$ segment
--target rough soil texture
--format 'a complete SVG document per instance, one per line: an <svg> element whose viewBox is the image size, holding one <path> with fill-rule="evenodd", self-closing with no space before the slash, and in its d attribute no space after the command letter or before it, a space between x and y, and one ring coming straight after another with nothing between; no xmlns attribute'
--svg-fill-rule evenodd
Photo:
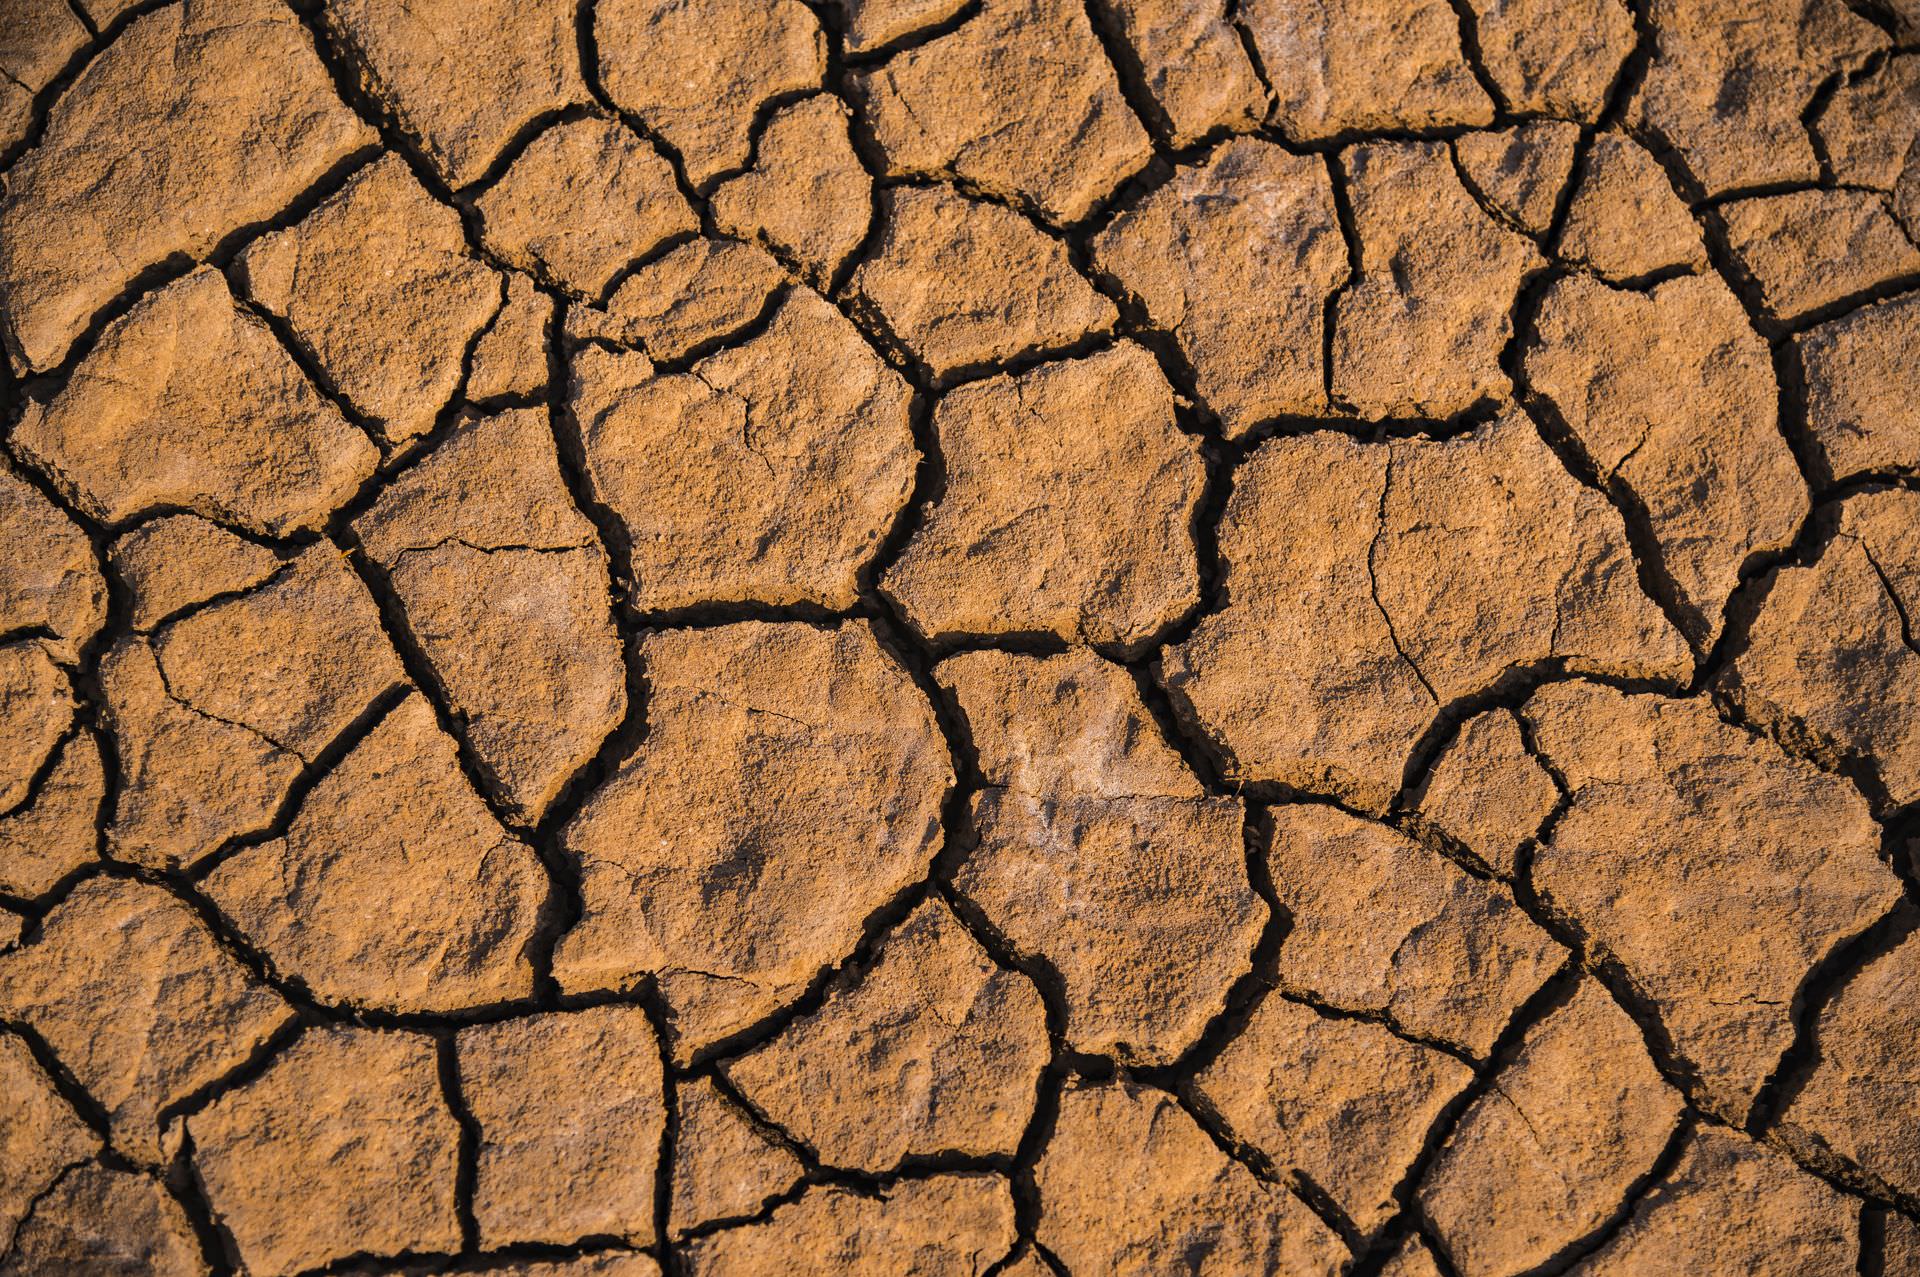
<svg viewBox="0 0 1920 1277"><path fill-rule="evenodd" d="M1920 3L1915 0L0 0L0 1277L1243 1277L1920 1277Z"/></svg>

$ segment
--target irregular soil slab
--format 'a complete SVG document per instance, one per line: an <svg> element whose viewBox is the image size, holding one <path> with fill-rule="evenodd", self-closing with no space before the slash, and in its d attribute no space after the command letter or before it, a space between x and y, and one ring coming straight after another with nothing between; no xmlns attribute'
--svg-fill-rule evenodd
<svg viewBox="0 0 1920 1277"><path fill-rule="evenodd" d="M1185 147L1216 131L1246 132L1260 125L1268 111L1267 93L1222 2L1190 3L1186 0L1113 0L1102 7L1139 63L1147 89L1163 118L1152 122L1177 147Z"/></svg>
<svg viewBox="0 0 1920 1277"><path fill-rule="evenodd" d="M293 779L339 739L377 699L405 683L404 673L380 626L377 606L337 551L324 542L302 553L258 588L178 616L146 641L124 640L102 662L101 677L123 777L108 841L113 856L156 868L198 862L231 838L268 829ZM188 558L172 570L191 573L197 562Z"/></svg>
<svg viewBox="0 0 1920 1277"><path fill-rule="evenodd" d="M1814 125L1836 179L1846 185L1867 187L1887 194L1889 209L1910 235L1920 234L1920 58L1910 54L1891 58L1871 75L1850 78L1837 86Z"/></svg>
<svg viewBox="0 0 1920 1277"><path fill-rule="evenodd" d="M105 1112L116 1148L132 1159L149 1165L166 1162L173 1146L164 1140L158 1114L245 1063L250 1054L288 1021L293 1009L256 981L219 945L191 908L163 889L123 879L94 878L80 885L44 919L38 940L0 958L0 1009L30 1025Z"/></svg>
<svg viewBox="0 0 1920 1277"><path fill-rule="evenodd" d="M1769 1147L1713 1127L1699 1126L1691 1133L1678 1163L1641 1198L1623 1226L1597 1253L1571 1270L1583 1277L1620 1277L1657 1272L1707 1271L1752 1274L1756 1277L1799 1277L1803 1274L1845 1274L1856 1269L1859 1205Z"/></svg>
<svg viewBox="0 0 1920 1277"><path fill-rule="evenodd" d="M500 280L469 253L458 213L429 197L400 158L390 155L360 170L343 188L296 225L256 240L239 259L249 297L282 318L340 395L377 427L388 443L404 443L425 434L460 385L468 348L500 309ZM367 270L369 260L381 263L380 270Z"/></svg>
<svg viewBox="0 0 1920 1277"><path fill-rule="evenodd" d="M1591 122L1599 116L1613 85L1636 42L1633 14L1622 0L1468 0L1473 13L1472 27L1481 61L1509 111L1538 113Z"/></svg>
<svg viewBox="0 0 1920 1277"><path fill-rule="evenodd" d="M1246 0L1238 10L1278 97L1272 121L1290 141L1301 142L1329 139L1348 132L1414 130L1450 126L1485 126L1493 121L1494 105L1476 81L1461 51L1459 17L1445 0L1335 0Z"/></svg>
<svg viewBox="0 0 1920 1277"><path fill-rule="evenodd" d="M1026 977L998 967L938 899L923 904L882 942L866 972L829 989L824 1006L797 1021L769 1043L722 1066L726 1076L753 1106L829 1164L885 1173L910 1157L957 1153L971 1157L1012 1156L1032 1114L1040 1072L1051 1056L1041 995Z"/></svg>
<svg viewBox="0 0 1920 1277"><path fill-rule="evenodd" d="M699 189L717 176L744 168L750 159L754 121L770 99L821 85L825 72L825 38L812 11L797 0L609 0L592 11L593 33L608 94L619 107L636 115L676 153L689 183Z"/></svg>
<svg viewBox="0 0 1920 1277"><path fill-rule="evenodd" d="M1280 984L1336 1008L1383 1016L1401 1031L1485 1058L1519 1006L1565 963L1565 950L1523 914L1501 886L1469 875L1443 857L1385 826L1321 805L1292 805L1273 808L1268 862L1277 900L1291 922L1278 958Z"/></svg>
<svg viewBox="0 0 1920 1277"><path fill-rule="evenodd" d="M82 530L4 459L0 459L0 544L8 548L0 567L0 633L38 632L50 650L62 660L71 663L106 620L106 586L93 547Z"/></svg>
<svg viewBox="0 0 1920 1277"><path fill-rule="evenodd" d="M921 524L880 584L920 634L935 641L972 635L1049 633L1073 642L1139 647L1198 602L1199 580L1190 527L1206 474L1198 443L1175 424L1173 391L1145 349L1128 341L1095 355L961 387L942 398L932 421L946 465L945 491L923 513Z"/></svg>
<svg viewBox="0 0 1920 1277"><path fill-rule="evenodd" d="M584 1010L531 1016L461 1031L456 1038L460 1095L479 1130L472 1204L482 1246L491 1249L522 1243L571 1244L585 1237L613 1237L639 1247L655 1242L655 1179L666 1118L659 1044L643 1007L616 1005Z"/></svg>
<svg viewBox="0 0 1920 1277"><path fill-rule="evenodd" d="M79 731L69 735L40 766L36 787L25 801L0 816L0 890L24 898L37 897L54 887L62 878L96 859L101 841L99 828L107 778L98 740L93 732Z"/></svg>
<svg viewBox="0 0 1920 1277"><path fill-rule="evenodd" d="M1700 229L1657 160L1635 141L1620 133L1608 132L1597 135L1589 148L1581 181L1573 196L1558 249L1561 258L1588 267L1610 282L1627 282L1670 270L1702 271L1708 265Z"/></svg>
<svg viewBox="0 0 1920 1277"><path fill-rule="evenodd" d="M769 1277L791 1272L798 1255L822 1272L845 1273L849 1277L882 1277L903 1272L930 1277L967 1277L984 1271L1014 1247L1013 1200L1005 1180L993 1175L940 1175L929 1179L904 1181L875 1196L858 1195L847 1189L822 1186L774 1210L764 1221L739 1226L692 1243L679 1253L691 1277Z"/></svg>
<svg viewBox="0 0 1920 1277"><path fill-rule="evenodd" d="M83 1165L68 1172L42 1196L15 1234L11 1252L0 1259L0 1276L35 1277L40 1274L83 1273L105 1277L204 1277L209 1271L193 1226L179 1203L154 1178L97 1165Z"/></svg>
<svg viewBox="0 0 1920 1277"><path fill-rule="evenodd" d="M0 1254L9 1249L17 1227L60 1176L93 1155L102 1143L58 1092L22 1038L8 1032L0 1035L0 1155Z"/></svg>
<svg viewBox="0 0 1920 1277"><path fill-rule="evenodd" d="M948 176L1033 208L1056 225L1078 222L1152 157L1150 138L1130 109L1082 5L1071 0L986 0L981 13L954 31L900 53L874 71L855 74L853 82L891 176Z"/></svg>
<svg viewBox="0 0 1920 1277"><path fill-rule="evenodd" d="M1630 1186L1652 1169L1681 1117L1682 1099L1664 1083L1649 1057L1639 1029L1593 979L1581 978L1571 998L1527 1033L1512 1061L1496 1072L1492 1086L1466 1110L1418 1192L1419 1203L1459 1271L1505 1277L1528 1270L1605 1223L1618 1209Z"/></svg>
<svg viewBox="0 0 1920 1277"><path fill-rule="evenodd" d="M1617 961L1658 1013L1676 1053L1698 1075L1703 1106L1737 1125L1795 1037L1792 1005L1807 971L1842 941L1868 928L1901 898L1900 882L1879 859L1880 833L1854 788L1719 720L1706 700L1677 701L1580 684L1560 684L1537 692L1522 708L1541 750L1569 788L1568 806L1534 856L1532 881L1551 908L1572 918L1594 950Z"/></svg>
<svg viewBox="0 0 1920 1277"><path fill-rule="evenodd" d="M1367 417L1451 417L1482 401L1503 397L1507 384L1498 359L1512 335L1511 316L1520 280L1546 263L1532 241L1489 218L1464 187L1444 143L1381 143L1354 147L1343 154L1359 249L1359 276L1337 297L1332 318L1332 394L1343 404Z"/></svg>
<svg viewBox="0 0 1920 1277"><path fill-rule="evenodd" d="M460 1129L441 1091L434 1040L419 1034L330 1025L309 1029L259 1076L222 1096L188 1121L194 1168L214 1214L251 1275L282 1277L349 1256L454 1251L461 1246L455 1196Z"/></svg>
<svg viewBox="0 0 1920 1277"><path fill-rule="evenodd" d="M445 1012L530 995L533 977L525 955L550 885L533 850L502 830L461 773L454 748L420 695L408 695L306 795L283 837L243 849L217 865L200 885L236 928L280 970L323 1001L403 1012Z"/></svg>
<svg viewBox="0 0 1920 1277"><path fill-rule="evenodd" d="M1143 303L1150 323L1170 335L1193 370L1198 393L1231 438L1279 415L1323 413L1329 408L1322 349L1327 298L1349 281L1348 252L1336 212L1330 176L1321 159L1292 154L1267 141L1240 138L1218 149L1203 165L1179 167L1170 180L1122 213L1092 241L1095 265Z"/></svg>
<svg viewBox="0 0 1920 1277"><path fill-rule="evenodd" d="M617 289L607 304L607 336L641 349L657 361L678 362L749 327L765 315L787 277L779 263L759 247L727 239L697 238L636 269Z"/></svg>
<svg viewBox="0 0 1920 1277"><path fill-rule="evenodd" d="M1816 181L1820 176L1818 160L1801 115L1831 74L1858 65L1887 41L1883 34L1840 0L1798 0L1790 4L1757 6L1737 0L1653 0L1646 17L1657 34L1658 51L1629 110L1636 123L1675 148L1694 181L1709 195L1776 183Z"/></svg>
<svg viewBox="0 0 1920 1277"><path fill-rule="evenodd" d="M757 622L650 636L639 649L649 692L646 738L562 832L566 850L579 859L584 912L555 954L554 976L567 991L626 986L652 972L669 1007L673 1054L684 1061L794 1000L820 972L854 950L864 918L925 873L941 839L940 804L954 776L930 706L863 623L831 629Z"/></svg>
<svg viewBox="0 0 1920 1277"><path fill-rule="evenodd" d="M714 222L720 231L746 239L756 239L795 263L818 288L827 289L839 274L843 263L865 241L873 214L871 183L851 144L848 109L833 95L820 94L775 113L759 133L752 170L717 186L710 196Z"/></svg>
<svg viewBox="0 0 1920 1277"><path fill-rule="evenodd" d="M422 148L448 186L467 187L485 174L518 133L540 116L588 98L579 67L574 5L568 0L325 0L327 29L361 65L374 94Z"/></svg>
<svg viewBox="0 0 1920 1277"><path fill-rule="evenodd" d="M1564 121L1540 120L1526 122L1501 131L1467 133L1453 141L1453 150L1468 185L1520 229L1537 236L1546 233L1561 194L1570 179L1579 127Z"/></svg>
<svg viewBox="0 0 1920 1277"><path fill-rule="evenodd" d="M679 192L671 165L642 138L616 121L595 117L557 123L533 139L501 178L477 200L485 243L513 266L554 283L583 298L598 299L623 267L673 237L697 232L699 220Z"/></svg>
<svg viewBox="0 0 1920 1277"><path fill-rule="evenodd" d="M507 277L503 303L489 328L474 345L469 373L462 395L469 403L478 404L510 398L525 400L546 390L550 373L547 347L554 318L554 304L538 291L530 278L516 274Z"/></svg>
<svg viewBox="0 0 1920 1277"><path fill-rule="evenodd" d="M668 1229L676 1239L703 1225L728 1220L744 1220L759 1213L768 1202L795 1187L805 1170L799 1159L705 1077L677 1082L675 1089L675 1155Z"/></svg>
<svg viewBox="0 0 1920 1277"><path fill-rule="evenodd" d="M1659 570L1670 578L1689 638L1708 647L1719 633L1724 605L1749 557L1789 543L1809 508L1805 485L1776 423L1779 399L1769 353L1726 286L1712 277L1688 277L1665 282L1645 294L1612 290L1593 280L1570 276L1550 286L1524 352L1525 376L1533 391L1545 398L1611 492L1643 518L1659 548Z"/></svg>
<svg viewBox="0 0 1920 1277"><path fill-rule="evenodd" d="M1762 303L1768 315L1786 323L1899 278L1920 273L1920 251L1890 214L1882 197L1868 191L1801 191L1730 203L1720 208L1732 254L1757 284Z"/></svg>
<svg viewBox="0 0 1920 1277"><path fill-rule="evenodd" d="M464 425L429 456L391 481L376 504L354 524L355 533L398 597L407 627L431 664L475 754L523 820L536 824L560 791L623 719L627 708L626 667L611 612L608 564L593 527L574 505L559 467L546 409L522 409Z"/></svg>
<svg viewBox="0 0 1920 1277"><path fill-rule="evenodd" d="M1228 987L1244 972L1268 916L1246 878L1242 806L1236 799L1209 796L1160 735L1127 672L1084 651L1038 659L979 651L938 665L936 675L958 700L987 786L971 803L978 843L955 875L955 886L1023 958L1042 962L1062 980L1067 1006L1066 1038L1076 1049L1150 1064L1177 1058L1223 1008Z"/></svg>
<svg viewBox="0 0 1920 1277"><path fill-rule="evenodd" d="M1899 806L1920 799L1920 651L1914 650L1910 619L1920 607L1920 494L1892 489L1855 497L1842 508L1838 530L1814 564L1780 570L1726 680L1746 710L1782 737L1821 754L1838 753L1867 763L1892 804Z"/></svg>
<svg viewBox="0 0 1920 1277"><path fill-rule="evenodd" d="M1402 782L1406 761L1442 705L1492 686L1509 670L1552 662L1643 677L1683 678L1689 669L1684 642L1640 589L1625 530L1601 497L1563 471L1524 417L1510 411L1462 437L1366 444L1332 432L1282 438L1263 444L1237 472L1219 535L1229 604L1164 653L1163 670L1168 691L1222 752L1232 775L1334 794L1381 811Z"/></svg>
<svg viewBox="0 0 1920 1277"><path fill-rule="evenodd" d="M995 364L1033 352L1062 348L1111 327L1118 317L1114 306L1075 271L1066 244L1048 236L1020 213L937 186L894 186L881 191L882 231L848 285L889 333L927 365L935 379Z"/></svg>
<svg viewBox="0 0 1920 1277"><path fill-rule="evenodd" d="M275 216L350 154L373 144L376 136L343 105L293 11L270 0L198 0L162 7L134 21L86 67L53 106L44 135L0 180L0 335L16 364L43 370L62 362L93 316L147 269L178 253L201 258L232 233Z"/></svg>
<svg viewBox="0 0 1920 1277"><path fill-rule="evenodd" d="M1512 879L1518 872L1521 846L1537 835L1561 798L1553 777L1527 747L1513 713L1495 709L1469 719L1433 767L1419 805L1421 814L1500 877Z"/></svg>
<svg viewBox="0 0 1920 1277"><path fill-rule="evenodd" d="M1056 1127L1033 1174L1042 1205L1037 1239L1076 1273L1155 1273L1176 1271L1198 1255L1224 1272L1281 1272L1332 1276L1349 1257L1337 1236L1285 1188L1263 1182L1220 1150L1169 1095L1123 1082L1071 1088L1062 1097Z"/></svg>
<svg viewBox="0 0 1920 1277"><path fill-rule="evenodd" d="M707 357L683 373L658 373L645 355L587 347L574 358L569 406L581 432L593 494L619 517L629 535L634 605L644 610L668 610L721 602L808 603L843 609L855 601L858 574L907 502L918 461L908 417L911 390L836 309L808 288L791 289L764 333Z"/></svg>
<svg viewBox="0 0 1920 1277"><path fill-rule="evenodd" d="M148 295L108 327L61 391L45 404L32 400L10 440L86 514L113 524L157 508L181 507L275 536L318 526L372 474L378 455L376 447L315 389L264 323L238 305L219 272L204 267ZM249 405L245 414L234 413L233 404Z"/></svg>
<svg viewBox="0 0 1920 1277"><path fill-rule="evenodd" d="M1400 1208L1392 1193L1420 1155L1435 1117L1473 1080L1471 1067L1443 1052L1400 1038L1381 1025L1329 1015L1276 995L1267 996L1244 1029L1194 1081L1196 1095L1221 1116L1235 1136L1257 1148L1281 1172L1297 1171L1332 1196L1363 1235L1372 1232Z"/></svg>
<svg viewBox="0 0 1920 1277"><path fill-rule="evenodd" d="M1920 470L1920 401L1910 392L1911 352L1920 341L1920 297L1906 297L1863 308L1815 328L1795 340L1805 379L1807 426L1833 480L1840 480L1865 471Z"/></svg>
<svg viewBox="0 0 1920 1277"><path fill-rule="evenodd" d="M1819 1059L1795 1091L1778 1128L1790 1145L1811 1158L1859 1168L1883 1192L1889 1189L1910 1199L1920 1196L1920 1141L1909 1118L1920 1098L1920 1072L1913 1059L1912 1044L1920 1027L1920 1009L1911 993L1920 979L1920 934L1909 931L1896 947L1865 964L1821 1011L1813 1032Z"/></svg>

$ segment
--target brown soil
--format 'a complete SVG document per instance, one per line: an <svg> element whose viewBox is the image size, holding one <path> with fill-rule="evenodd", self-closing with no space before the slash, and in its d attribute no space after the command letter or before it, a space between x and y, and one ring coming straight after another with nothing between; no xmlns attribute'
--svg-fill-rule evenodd
<svg viewBox="0 0 1920 1277"><path fill-rule="evenodd" d="M0 1277L205 1277L457 1273L558 1277L1316 1275L1355 1277L1914 1277L1920 1257L1920 2L1884 0L0 0Z"/></svg>

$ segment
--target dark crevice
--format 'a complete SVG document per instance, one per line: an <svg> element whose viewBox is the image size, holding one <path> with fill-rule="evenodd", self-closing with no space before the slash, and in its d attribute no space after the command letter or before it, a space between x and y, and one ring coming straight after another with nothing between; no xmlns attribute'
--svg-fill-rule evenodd
<svg viewBox="0 0 1920 1277"><path fill-rule="evenodd" d="M1534 886L1532 869L1537 849L1551 844L1558 822L1571 810L1573 790L1560 768L1538 743L1534 725L1523 711L1516 714L1524 749L1549 777L1562 797L1541 827L1537 837L1522 846L1511 885L1514 901L1533 923L1572 954L1576 962L1601 985L1638 1029L1652 1063L1667 1083L1693 1104L1704 1098L1696 1068L1678 1052L1653 1000L1641 990L1626 968L1590 936L1579 918L1560 909Z"/></svg>
<svg viewBox="0 0 1920 1277"><path fill-rule="evenodd" d="M162 1179L162 1184L184 1213L193 1231L208 1270L207 1277L236 1277L241 1271L238 1249L227 1229L222 1225L213 1209L193 1159L195 1149L191 1131L182 1127L178 1148Z"/></svg>
<svg viewBox="0 0 1920 1277"><path fill-rule="evenodd" d="M596 309L604 311L623 285L636 274L656 264L677 250L700 240L703 236L696 230L674 232L633 257L611 275L597 297L587 299L587 303Z"/></svg>
<svg viewBox="0 0 1920 1277"><path fill-rule="evenodd" d="M749 126L747 155L741 163L720 169L704 177L695 188L706 203L706 211L710 215L711 201L722 186L738 178L750 175L758 168L761 148L766 132L777 116L792 107L817 97L829 95L820 85L783 91L757 101ZM771 251L779 251L763 238L759 242ZM808 271L795 271L802 276L810 275Z"/></svg>
<svg viewBox="0 0 1920 1277"><path fill-rule="evenodd" d="M289 1008L288 1014L278 1027L254 1044L243 1059L225 1070L217 1077L160 1108L157 1115L157 1126L163 1132L176 1121L180 1122L182 1132L190 1135L192 1117L204 1111L215 1099L241 1088L256 1080L317 1021L297 1009Z"/></svg>
<svg viewBox="0 0 1920 1277"><path fill-rule="evenodd" d="M642 996L641 1003L649 1020L658 1052L662 1083L663 1121L655 1165L653 1216L654 1234L661 1249L661 1264L668 1274L674 1271L674 1239L671 1230L674 1176L677 1168L677 1147L681 1117L677 1079L668 1045L668 1012L657 988L649 987Z"/></svg>
<svg viewBox="0 0 1920 1277"><path fill-rule="evenodd" d="M1688 602L1666 564L1665 555L1651 517L1643 501L1615 474L1604 474L1552 400L1534 389L1525 368L1525 351L1536 338L1535 323L1547 292L1562 274L1551 268L1534 273L1521 287L1511 319L1512 336L1499 361L1515 389L1518 404L1534 424L1543 440L1575 478L1606 497L1622 520L1642 591L1656 604L1674 629L1683 635L1699 660L1707 634L1706 626Z"/></svg>
<svg viewBox="0 0 1920 1277"><path fill-rule="evenodd" d="M1163 153L1171 149L1176 130L1172 119L1153 94L1148 73L1128 38L1120 15L1114 11L1111 0L1085 0L1085 12L1090 27L1114 74L1123 99L1146 131L1156 150Z"/></svg>
<svg viewBox="0 0 1920 1277"><path fill-rule="evenodd" d="M1857 1277L1900 1277L1896 1274L1888 1275L1885 1271L1885 1249L1887 1218L1884 1210L1862 1202L1860 1207L1859 1222L1860 1245L1856 1265Z"/></svg>
<svg viewBox="0 0 1920 1277"><path fill-rule="evenodd" d="M1785 319L1771 321L1761 332L1777 343L1874 304L1909 297L1920 292L1920 273L1910 273L1883 280L1869 287L1813 309L1801 312Z"/></svg>
<svg viewBox="0 0 1920 1277"><path fill-rule="evenodd" d="M1173 1063L1160 1069L1142 1068L1135 1072L1193 1100L1192 1084L1238 1037L1278 985L1278 955L1285 936L1290 929L1290 918L1280 903L1271 876L1268 856L1272 837L1272 817L1265 808L1256 807L1242 817L1244 865L1250 885L1266 916L1250 953L1247 970L1228 987L1222 1005Z"/></svg>
<svg viewBox="0 0 1920 1277"><path fill-rule="evenodd" d="M449 1032L436 1035L436 1066L443 1099L459 1130L454 1188L454 1202L463 1251L470 1252L478 1249L480 1235L474 1205L482 1133L478 1122L467 1105L463 1094L455 1034Z"/></svg>
<svg viewBox="0 0 1920 1277"><path fill-rule="evenodd" d="M31 810L37 803L50 779L57 771L73 741L86 732L80 716L83 711L76 711L73 719L55 740L29 778L25 793L20 800L0 813L1 822Z"/></svg>
<svg viewBox="0 0 1920 1277"><path fill-rule="evenodd" d="M1456 179L1483 216L1508 231L1526 238L1538 247L1545 238L1545 233L1525 226L1491 197L1468 171L1459 154L1457 138L1446 143L1446 150Z"/></svg>
<svg viewBox="0 0 1920 1277"><path fill-rule="evenodd" d="M1880 29L1890 40L1899 41L1905 32L1899 15L1886 0L1842 0L1847 9Z"/></svg>
<svg viewBox="0 0 1920 1277"><path fill-rule="evenodd" d="M1685 191L1681 192L1682 199L1696 216L1717 212L1732 204L1796 194L1820 192L1848 192L1878 196L1884 195L1883 191L1872 187L1825 178L1810 179L1786 179L1764 183L1756 183L1727 188L1709 194L1689 196ZM1687 191L1698 189L1690 184Z"/></svg>
<svg viewBox="0 0 1920 1277"><path fill-rule="evenodd" d="M920 27L909 33L865 50L856 51L846 48L844 22L840 19L839 0L809 0L825 26L843 38L836 57L830 58L830 65L846 69L870 69L885 63L901 53L930 44L956 31L970 22L984 10L984 0L966 0L947 17Z"/></svg>
<svg viewBox="0 0 1920 1277"><path fill-rule="evenodd" d="M61 392L82 362L92 353L108 329L151 295L204 265L224 272L249 245L268 234L296 224L345 186L361 169L379 156L379 148L370 146L351 151L272 216L234 229L198 258L175 252L133 274L111 300L96 309L55 366L32 374L17 386L20 396L47 403ZM238 294L235 301L246 305Z"/></svg>
<svg viewBox="0 0 1920 1277"><path fill-rule="evenodd" d="M1635 44L1622 63L1608 90L1602 109L1595 122L1595 130L1606 131L1615 128L1625 117L1630 104L1644 82L1658 51L1658 36L1649 11L1649 0L1621 0L1623 7L1631 14L1635 35Z"/></svg>
<svg viewBox="0 0 1920 1277"><path fill-rule="evenodd" d="M1322 322L1322 369L1325 399L1335 412L1357 414L1357 410L1340 398L1335 389L1337 315L1341 298L1350 289L1358 285L1364 274L1363 242L1358 228L1352 203L1345 163L1338 154L1329 151L1325 157L1338 224L1347 247L1349 276L1325 298Z"/></svg>
<svg viewBox="0 0 1920 1277"><path fill-rule="evenodd" d="M784 282L772 290L757 312L724 332L695 343L670 359L653 359L649 353L656 377L664 377L694 373L700 363L723 351L739 348L762 336L770 329L795 289L804 285Z"/></svg>
<svg viewBox="0 0 1920 1277"><path fill-rule="evenodd" d="M1806 972L1794 994L1792 1010L1793 1041L1761 1088L1743 1126L1747 1133L1757 1138L1774 1131L1820 1061L1817 1033L1822 1015L1865 967L1892 952L1920 929L1920 908L1909 898L1859 934L1839 941Z"/></svg>
<svg viewBox="0 0 1920 1277"><path fill-rule="evenodd" d="M66 5L69 11L90 37L97 40L101 31L91 15L79 0L66 0Z"/></svg>
<svg viewBox="0 0 1920 1277"><path fill-rule="evenodd" d="M1472 76L1494 106L1496 126L1502 121L1514 118L1514 111L1504 92L1486 66L1479 38L1479 17L1469 0L1450 0L1457 19L1461 52Z"/></svg>
<svg viewBox="0 0 1920 1277"><path fill-rule="evenodd" d="M480 174L464 184L453 195L463 207L474 205L504 178L514 164L539 137L557 126L603 117L603 112L595 105L577 103L540 112L523 122L488 163Z"/></svg>
<svg viewBox="0 0 1920 1277"><path fill-rule="evenodd" d="M384 425L360 409L349 400L313 350L287 320L257 301L233 276L238 271L228 273L229 286L242 310L251 315L270 331L288 357L315 388L347 422L353 425L384 452L390 444Z"/></svg>

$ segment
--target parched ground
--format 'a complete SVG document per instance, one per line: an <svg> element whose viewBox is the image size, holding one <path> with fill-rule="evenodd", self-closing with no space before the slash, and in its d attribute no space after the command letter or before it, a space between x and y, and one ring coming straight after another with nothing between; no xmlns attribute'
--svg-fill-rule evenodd
<svg viewBox="0 0 1920 1277"><path fill-rule="evenodd" d="M0 1258L4 1277L475 1273L539 1277L1317 1275L1360 1277L1913 1277L1920 1258L1920 3L1898 0L4 0L0 8Z"/></svg>

